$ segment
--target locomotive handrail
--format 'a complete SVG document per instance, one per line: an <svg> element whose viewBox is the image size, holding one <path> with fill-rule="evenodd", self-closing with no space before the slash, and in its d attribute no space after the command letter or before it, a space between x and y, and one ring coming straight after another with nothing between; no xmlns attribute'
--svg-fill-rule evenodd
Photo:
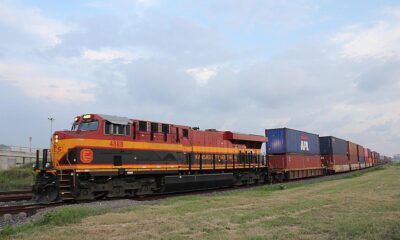
<svg viewBox="0 0 400 240"><path fill-rule="evenodd" d="M40 151L38 148L36 151L36 159L34 167L34 170L38 170L39 168L39 161Z"/></svg>
<svg viewBox="0 0 400 240"><path fill-rule="evenodd" d="M69 149L67 149L67 154L66 159L69 165L72 166L71 162L69 160Z"/></svg>
<svg viewBox="0 0 400 240"><path fill-rule="evenodd" d="M43 149L42 153L43 155L42 168L45 169L46 167L47 160L48 154L48 149Z"/></svg>

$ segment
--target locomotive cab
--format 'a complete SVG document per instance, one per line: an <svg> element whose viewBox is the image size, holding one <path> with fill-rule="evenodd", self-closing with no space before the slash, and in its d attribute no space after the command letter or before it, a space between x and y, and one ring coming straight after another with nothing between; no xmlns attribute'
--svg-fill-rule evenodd
<svg viewBox="0 0 400 240"><path fill-rule="evenodd" d="M87 139L95 138L101 133L101 129L102 121L101 117L91 114L86 114L75 118L70 131L56 131L53 135L53 139L51 149L51 155L53 166L54 168L58 169L60 164L63 160L67 163L71 165L76 164L79 159L73 158L70 159L68 155L72 147L69 143L74 139L80 141L83 145Z"/></svg>
<svg viewBox="0 0 400 240"><path fill-rule="evenodd" d="M95 118L91 117L93 116L89 114L88 115L84 115L81 117L76 117L71 129L71 131L75 132L84 131L95 131L97 130L99 125L99 121Z"/></svg>

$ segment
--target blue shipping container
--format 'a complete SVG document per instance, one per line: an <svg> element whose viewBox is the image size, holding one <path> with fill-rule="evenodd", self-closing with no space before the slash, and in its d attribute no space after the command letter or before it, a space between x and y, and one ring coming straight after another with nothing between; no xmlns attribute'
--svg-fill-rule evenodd
<svg viewBox="0 0 400 240"><path fill-rule="evenodd" d="M271 155L274 154L287 154L285 153L301 154L318 155L320 154L319 141L319 137L317 134L313 134L296 130L285 128L278 128L276 129L266 129L265 132L268 141L266 145L266 153Z"/></svg>
<svg viewBox="0 0 400 240"><path fill-rule="evenodd" d="M321 155L347 155L347 141L342 139L331 136L326 136L322 137L319 137L320 151Z"/></svg>

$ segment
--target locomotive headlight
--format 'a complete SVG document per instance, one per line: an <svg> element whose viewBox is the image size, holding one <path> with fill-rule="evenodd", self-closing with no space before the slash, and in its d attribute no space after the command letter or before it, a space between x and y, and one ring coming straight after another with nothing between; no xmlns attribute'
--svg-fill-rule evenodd
<svg viewBox="0 0 400 240"><path fill-rule="evenodd" d="M58 136L57 133L54 137L55 143L58 143L59 139L58 140Z"/></svg>
<svg viewBox="0 0 400 240"><path fill-rule="evenodd" d="M91 119L92 115L91 117L91 114L86 114L85 116L84 114L82 118L85 119Z"/></svg>

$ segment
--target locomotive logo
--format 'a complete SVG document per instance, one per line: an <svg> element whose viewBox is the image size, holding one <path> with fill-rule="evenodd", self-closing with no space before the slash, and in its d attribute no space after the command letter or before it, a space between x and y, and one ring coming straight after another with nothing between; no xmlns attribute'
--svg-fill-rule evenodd
<svg viewBox="0 0 400 240"><path fill-rule="evenodd" d="M93 160L93 151L90 149L82 149L80 152L80 158L81 162L86 163L91 163Z"/></svg>

